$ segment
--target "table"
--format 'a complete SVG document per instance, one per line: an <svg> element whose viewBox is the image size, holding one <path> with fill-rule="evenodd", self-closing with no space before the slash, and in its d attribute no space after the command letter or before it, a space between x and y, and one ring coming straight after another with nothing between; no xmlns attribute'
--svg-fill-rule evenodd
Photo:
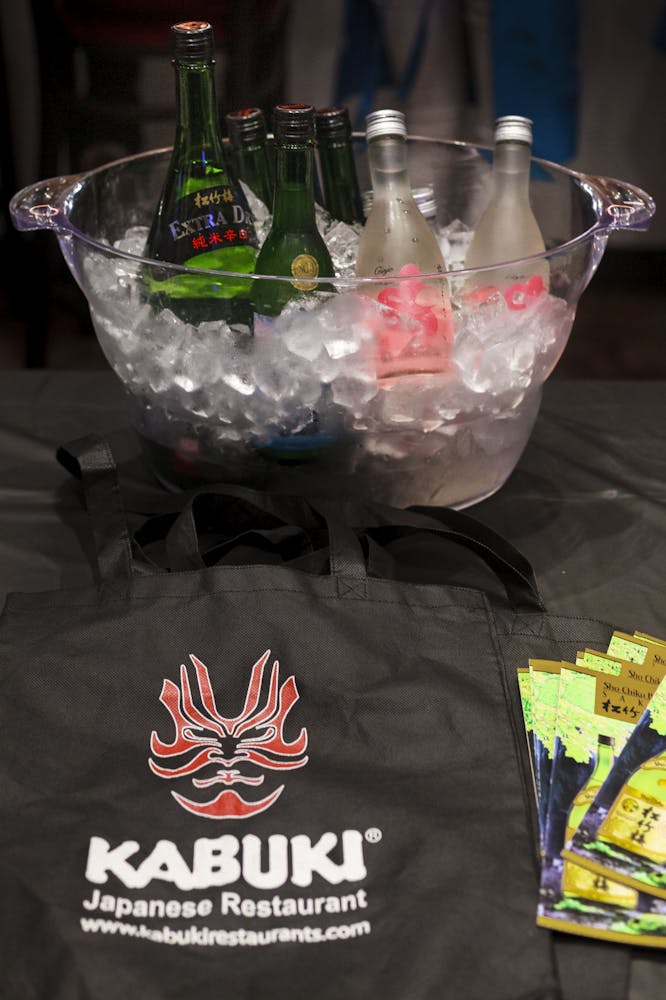
<svg viewBox="0 0 666 1000"><path fill-rule="evenodd" d="M553 381L546 382L542 407L533 435L516 469L500 492L468 511L509 538L532 561L548 610L603 618L617 625L666 636L666 385L661 382L615 382ZM118 462L129 510L150 510L163 494L141 457L139 445L130 427L128 406L120 382L109 372L20 372L0 372L0 595L13 590L35 591L89 583L92 576L75 529L85 522L67 473L55 462L55 447L93 429L109 438Z"/></svg>
<svg viewBox="0 0 666 1000"><path fill-rule="evenodd" d="M661 382L593 382L552 380L545 385L543 404L533 435L514 473L500 491L469 511L512 541L532 562L547 607L552 612L601 618L625 630L637 629L666 638L666 385ZM129 409L121 385L111 372L29 372L0 372L0 595L16 590L38 591L89 584L93 578L85 550L85 518L71 479L55 460L56 446L93 430L108 437L117 459L127 506L136 515L155 509L164 493L147 469L129 422ZM666 981L666 955L636 949L627 1000L650 1000L660 994ZM582 977L571 995L590 1000ZM568 937L561 944L572 953L584 944ZM614 946L602 945L612 966Z"/></svg>

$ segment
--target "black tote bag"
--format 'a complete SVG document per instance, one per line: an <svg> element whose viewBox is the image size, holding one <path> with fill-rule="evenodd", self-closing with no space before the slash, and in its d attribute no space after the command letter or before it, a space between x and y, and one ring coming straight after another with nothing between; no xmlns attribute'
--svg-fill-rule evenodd
<svg viewBox="0 0 666 1000"><path fill-rule="evenodd" d="M57 1000L161 1000L224 996L240 1000L383 997L392 1000L448 998L522 1000L568 996L550 933L536 927L537 844L514 669L530 656L565 657L609 637L607 624L546 616L529 565L510 545L466 515L444 510L397 511L366 507L325 517L304 501L221 488L212 501L191 500L179 515L167 515L167 553L173 569L159 570L133 552L111 456L100 442L88 438L72 450L82 475L97 556L97 585L76 591L10 596L0 621L1 729L0 863L2 900L0 997ZM440 583L400 579L399 547L417 536L430 542L436 564L439 543L452 540L482 556L506 594L445 584L446 566L437 565ZM586 945L576 952L587 999L623 997L621 981L604 979L604 966L625 967L627 950ZM205 553L195 509L203 502L221 530ZM248 497L256 507L258 527L247 527ZM224 505L238 525L224 531Z"/></svg>

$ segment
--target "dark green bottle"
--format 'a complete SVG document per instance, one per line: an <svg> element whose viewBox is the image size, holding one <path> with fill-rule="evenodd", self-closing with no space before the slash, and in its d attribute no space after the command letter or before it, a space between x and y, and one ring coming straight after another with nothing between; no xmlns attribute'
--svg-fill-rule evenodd
<svg viewBox="0 0 666 1000"><path fill-rule="evenodd" d="M223 320L230 324L249 324L251 319L250 303L251 279L231 279L196 273L199 268L251 274L254 270L258 245L252 217L240 185L226 162L219 128L214 77L214 46L211 26L207 22L188 21L171 27L177 88L177 126L174 147L167 175L147 242L146 255L152 259L185 265L193 270L191 274L174 274L154 268L147 270L146 281L150 299L156 308L169 308L184 320L193 324L213 320Z"/></svg>
<svg viewBox="0 0 666 1000"><path fill-rule="evenodd" d="M258 108L249 108L231 112L226 115L226 120L234 170L236 174L269 209L273 206L274 170L268 151L266 122L263 112Z"/></svg>
<svg viewBox="0 0 666 1000"><path fill-rule="evenodd" d="M253 287L255 330L262 325L262 320L278 316L288 301L314 291L332 290L330 285L319 285L313 279L333 276L333 268L329 252L316 224L314 193L314 108L310 105L292 104L276 106L274 113L274 129L276 149L276 181L272 225L256 261L255 272L259 275L289 276L294 279L289 282L255 281Z"/></svg>
<svg viewBox="0 0 666 1000"><path fill-rule="evenodd" d="M315 116L320 175L325 207L333 218L348 223L364 223L364 213L353 153L350 121L347 109L334 107L318 110Z"/></svg>
<svg viewBox="0 0 666 1000"><path fill-rule="evenodd" d="M333 286L325 282L319 283L315 279L334 277L333 267L327 247L316 225L314 191L314 150L315 138L314 109L310 104L277 105L274 111L274 130L276 154L276 180L272 225L258 256L255 270L257 275L287 276L291 281L255 280L253 284L254 338L271 336L276 319L290 300L333 290ZM293 436L285 432L257 445L266 456L285 462L300 462L316 458L332 443L321 427L319 416L313 412L310 425Z"/></svg>

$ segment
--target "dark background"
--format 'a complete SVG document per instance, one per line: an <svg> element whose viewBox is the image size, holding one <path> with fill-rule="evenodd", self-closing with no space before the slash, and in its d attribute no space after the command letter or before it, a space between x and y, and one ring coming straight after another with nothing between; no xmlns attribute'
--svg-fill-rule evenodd
<svg viewBox="0 0 666 1000"><path fill-rule="evenodd" d="M19 188L48 177L78 172L124 155L171 144L174 124L174 99L168 28L181 19L210 19L218 48L218 96L222 111L252 105L268 111L281 100L304 101L320 106L345 102L359 127L367 110L384 106L402 106L412 133L490 143L495 115L520 112L535 119L535 154L583 171L625 179L648 191L657 201L658 213L648 233L614 233L597 272L581 300L572 336L554 377L666 379L666 221L658 209L666 190L666 0L643 0L633 7L624 0L543 0L538 6L519 0L303 0L179 0L0 0L2 39L2 132L0 240L0 367L107 368L91 329L85 301L67 270L54 237L50 233L17 234L6 211L9 198Z"/></svg>

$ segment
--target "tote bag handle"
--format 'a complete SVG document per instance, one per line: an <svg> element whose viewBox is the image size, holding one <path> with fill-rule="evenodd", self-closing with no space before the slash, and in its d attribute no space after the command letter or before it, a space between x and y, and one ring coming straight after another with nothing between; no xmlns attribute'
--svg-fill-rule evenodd
<svg viewBox="0 0 666 1000"><path fill-rule="evenodd" d="M163 513L149 520L138 533L139 544L152 541L165 529L168 555L177 570L204 568L206 564L199 550L199 526L196 515L202 510L211 526L223 524L220 516L229 514L231 499L244 507L253 507L274 519L278 523L264 531L253 529L250 535L245 531L222 544L220 551L240 542L278 547L301 541L302 553L312 549L311 539L326 529L331 574L338 579L339 589L346 592L358 579L362 590L366 572L362 548L355 535L333 517L320 513L304 498L292 495L263 493L245 487L219 484L173 500L180 508L177 514ZM107 442L97 434L89 434L58 448L56 456L61 465L80 481L92 530L96 563L95 574L98 583L111 584L129 580L133 572L132 546L115 463Z"/></svg>
<svg viewBox="0 0 666 1000"><path fill-rule="evenodd" d="M174 519L166 535L166 545L170 570L178 571L203 568L216 562L233 546L245 542L279 548L294 538L297 530L312 550L312 540L322 529L322 521L302 497L263 493L244 487L219 484L200 489L187 497L178 516ZM206 535L213 536L212 546L206 547L203 541ZM256 512L268 516L260 526L257 522ZM254 522L244 515L255 512Z"/></svg>
<svg viewBox="0 0 666 1000"><path fill-rule="evenodd" d="M228 519L231 499L237 499L282 521L284 528L280 533L277 529L271 538L267 532L252 531L255 543L262 534L264 541L276 541L281 544L295 537L293 532L299 529L307 534L312 552L315 547L328 546L330 573L341 580L364 581L367 576L364 554L355 533L342 522L334 509L326 510L305 498L296 495L263 493L246 488L221 484L203 489L188 498L180 514L173 523L165 539L171 569L199 569L212 564L232 545L251 540L247 532L202 552L202 536L207 532L219 531Z"/></svg>
<svg viewBox="0 0 666 1000"><path fill-rule="evenodd" d="M545 612L545 609L531 564L517 549L502 536L489 527L471 516L450 508L440 507L413 506L403 511L374 504L375 517L366 532L380 545L424 531L457 543L475 553L481 558L503 584L510 602L516 610ZM382 575L381 570L377 567L378 575ZM370 572L374 569L370 562Z"/></svg>
<svg viewBox="0 0 666 1000"><path fill-rule="evenodd" d="M213 522L224 510L230 498L255 507L284 524L316 535L325 520L328 537L330 572L337 580L340 595L365 596L368 570L357 533L365 531L380 543L426 530L464 546L479 555L504 585L510 603L518 610L545 611L531 566L521 554L501 536L468 515L446 508L414 507L404 511L375 504L348 505L346 524L339 516L336 503L328 502L315 504L305 498L291 495L261 493L244 487L219 485L189 495L167 534L167 550L182 568L201 568L206 565L199 549L199 531L197 521L197 500L208 496L208 516ZM132 547L115 464L108 444L98 435L90 434L58 449L57 457L61 464L81 481L87 510L91 521L96 554L96 575L99 582L110 583L129 579L133 573Z"/></svg>
<svg viewBox="0 0 666 1000"><path fill-rule="evenodd" d="M222 484L210 484L203 488L171 495L159 504L163 511L148 516L134 532L132 538L135 552L154 569L181 572L229 562L236 564L306 560L313 554L318 534L324 532L323 520L317 517L304 501L297 497L261 493L245 487ZM319 545L328 544L326 538ZM157 560L154 551L160 552Z"/></svg>
<svg viewBox="0 0 666 1000"><path fill-rule="evenodd" d="M89 434L57 449L56 456L61 465L81 482L86 508L91 522L96 563L95 574L98 583L107 582L129 578L132 572L132 551L125 510L122 502L116 466L108 444L104 439L94 434Z"/></svg>
<svg viewBox="0 0 666 1000"><path fill-rule="evenodd" d="M395 574L394 562L384 546L399 539L428 534L456 543L480 556L504 587L509 602L514 610L522 612L545 612L545 608L535 584L532 583L531 574L527 576L492 550L474 539L443 527L417 527L405 525L382 525L365 529L368 554L368 566L370 575L379 577L390 578Z"/></svg>
<svg viewBox="0 0 666 1000"><path fill-rule="evenodd" d="M378 576L387 575L388 561L382 561L374 549L369 549L368 564L361 560L357 534L366 534L381 545L401 537L427 532L454 542L476 553L503 584L510 603L517 611L545 611L531 565L507 540L469 515L447 508L414 507L402 510L369 503L346 505L344 521L334 501L306 500L302 497L263 494L237 487L219 486L213 491L203 490L190 500L172 528L168 542L169 554L173 568L198 568L215 563L216 553L214 548L201 553L202 536L206 521L198 513L203 509L211 525L223 523L224 505L208 504L217 495L221 502L226 494L250 497L255 506L272 510L305 522L310 533L324 517L329 537L331 574L353 584L351 592L361 596L368 571Z"/></svg>

